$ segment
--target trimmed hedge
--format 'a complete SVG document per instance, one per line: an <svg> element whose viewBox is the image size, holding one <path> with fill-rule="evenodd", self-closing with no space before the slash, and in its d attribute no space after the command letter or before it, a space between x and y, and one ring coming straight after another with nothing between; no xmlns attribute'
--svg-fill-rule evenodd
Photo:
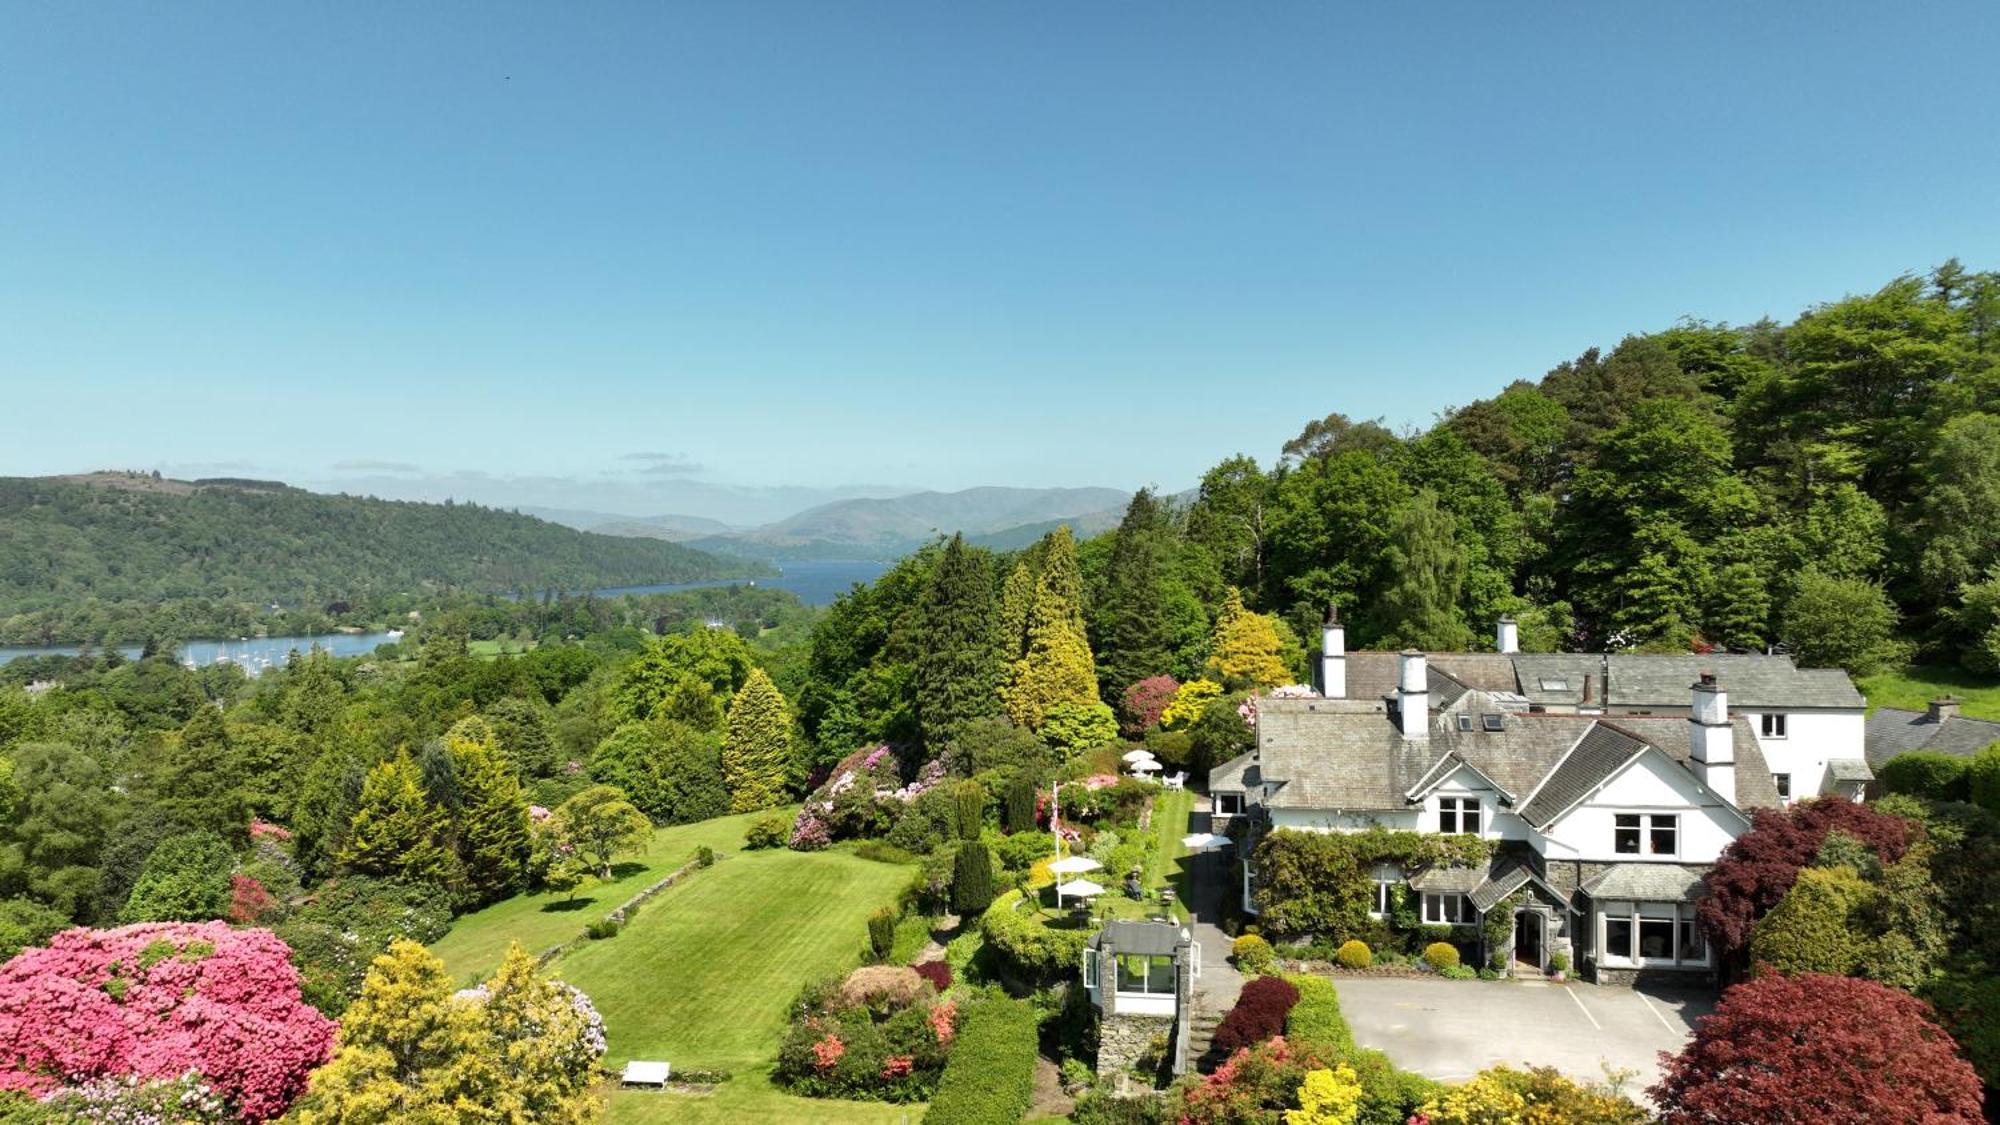
<svg viewBox="0 0 2000 1125"><path fill-rule="evenodd" d="M1336 986L1326 978L1302 974L1285 976L1295 989L1299 997L1286 1016L1284 1026L1287 1041L1303 1049L1311 1049L1323 1055L1345 1059L1355 1052L1356 1044L1350 1027L1341 1011Z"/></svg>
<svg viewBox="0 0 2000 1125"><path fill-rule="evenodd" d="M1031 911L1018 909L1022 901L1019 891L1010 891L997 898L981 917L980 928L986 943L1002 960L1003 964L1030 983L1049 981L1080 971L1082 954L1090 934L1082 929L1054 929L1044 925Z"/></svg>
<svg viewBox="0 0 2000 1125"><path fill-rule="evenodd" d="M1880 782L1888 791L1941 801L1963 801L1968 799L1970 759L1936 751L1918 750L1898 754L1883 765L1878 775Z"/></svg>
<svg viewBox="0 0 2000 1125"><path fill-rule="evenodd" d="M1232 955L1239 969L1246 972L1259 973L1268 973L1275 961L1275 953L1267 940L1259 935L1247 934L1235 939L1232 945Z"/></svg>
<svg viewBox="0 0 2000 1125"><path fill-rule="evenodd" d="M1359 940L1350 940L1341 945L1336 955L1337 962L1343 967L1355 970L1372 967L1373 957L1372 951L1366 943Z"/></svg>
<svg viewBox="0 0 2000 1125"><path fill-rule="evenodd" d="M1014 1125L1027 1115L1033 1096L1038 1038L1036 1013L1028 1003L1007 999L992 999L968 1005L961 1016L961 1025L938 1086L922 1122L931 1125Z"/></svg>
<svg viewBox="0 0 2000 1125"><path fill-rule="evenodd" d="M1425 948L1422 954L1422 959L1433 968L1441 973L1448 969L1460 967L1460 955L1458 949L1450 943L1440 941L1432 943Z"/></svg>
<svg viewBox="0 0 2000 1125"><path fill-rule="evenodd" d="M1244 987L1235 1005L1218 1025L1213 1036L1213 1046L1225 1055L1275 1037L1285 1032L1287 1015L1300 998L1300 990L1287 979L1275 976L1260 976L1249 981Z"/></svg>

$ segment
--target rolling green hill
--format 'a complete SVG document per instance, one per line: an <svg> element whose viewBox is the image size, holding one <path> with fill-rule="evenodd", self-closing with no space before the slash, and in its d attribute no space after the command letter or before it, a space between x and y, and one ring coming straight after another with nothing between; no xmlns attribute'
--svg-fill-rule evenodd
<svg viewBox="0 0 2000 1125"><path fill-rule="evenodd" d="M180 481L141 474L101 473L65 478L0 478L0 643L50 643L104 639L137 640L153 629L194 636L297 624L361 624L354 616L419 606L444 594L481 594L693 581L773 573L765 565L665 542L585 533L518 514L473 505L416 503L313 493L274 482L235 480Z"/></svg>

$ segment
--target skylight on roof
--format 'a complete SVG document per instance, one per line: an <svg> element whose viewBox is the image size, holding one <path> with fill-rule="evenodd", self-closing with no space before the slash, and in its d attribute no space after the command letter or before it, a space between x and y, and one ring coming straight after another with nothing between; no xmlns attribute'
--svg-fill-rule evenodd
<svg viewBox="0 0 2000 1125"><path fill-rule="evenodd" d="M1500 713L1486 713L1481 716L1483 730L1490 732L1496 732L1504 729L1504 715Z"/></svg>
<svg viewBox="0 0 2000 1125"><path fill-rule="evenodd" d="M1569 684L1566 679L1556 678L1544 678L1539 681L1542 691L1569 691Z"/></svg>

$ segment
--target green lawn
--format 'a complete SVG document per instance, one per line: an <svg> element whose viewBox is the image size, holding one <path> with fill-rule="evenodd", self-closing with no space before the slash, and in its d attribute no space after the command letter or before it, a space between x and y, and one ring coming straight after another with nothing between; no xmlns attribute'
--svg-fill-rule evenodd
<svg viewBox="0 0 2000 1125"><path fill-rule="evenodd" d="M769 1084L767 1067L749 1075L740 1073L730 1082L717 1087L713 1095L701 1097L642 1090L619 1090L611 1094L608 1118L615 1125L737 1125L753 1122L762 1125L916 1125L924 1116L925 1106L799 1098L786 1094Z"/></svg>
<svg viewBox="0 0 2000 1125"><path fill-rule="evenodd" d="M469 641L467 646L469 655L484 659L493 659L504 654L510 655L522 653L536 648L538 643L535 639L498 638L494 639Z"/></svg>
<svg viewBox="0 0 2000 1125"><path fill-rule="evenodd" d="M451 931L431 947L454 978L463 981L488 975L498 965L510 941L518 941L532 953L575 937L588 921L598 918L653 882L686 863L702 844L713 848L719 856L740 852L746 827L769 811L658 829L647 853L621 862L617 880L587 888L576 896L582 907L565 908L562 895L551 893L511 898L458 919ZM684 886L675 886L640 909L641 919L650 910L663 910L670 899L714 874L713 870L699 873Z"/></svg>
<svg viewBox="0 0 2000 1125"><path fill-rule="evenodd" d="M1870 709L1883 706L1922 712L1930 699L1946 694L1958 697L1962 703L1961 713L1969 717L2000 720L2000 678L1976 675L1954 667L1918 665L1910 665L1857 678L1856 685L1866 695Z"/></svg>

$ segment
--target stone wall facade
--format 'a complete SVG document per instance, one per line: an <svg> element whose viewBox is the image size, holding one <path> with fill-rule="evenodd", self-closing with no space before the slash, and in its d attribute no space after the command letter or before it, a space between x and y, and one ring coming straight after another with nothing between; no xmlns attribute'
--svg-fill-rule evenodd
<svg viewBox="0 0 2000 1125"><path fill-rule="evenodd" d="M1097 1072L1100 1077L1117 1076L1122 1087L1132 1067L1152 1046L1156 1037L1168 1037L1170 1044L1175 1025L1173 1017L1106 1013L1100 1019L1097 1058Z"/></svg>

